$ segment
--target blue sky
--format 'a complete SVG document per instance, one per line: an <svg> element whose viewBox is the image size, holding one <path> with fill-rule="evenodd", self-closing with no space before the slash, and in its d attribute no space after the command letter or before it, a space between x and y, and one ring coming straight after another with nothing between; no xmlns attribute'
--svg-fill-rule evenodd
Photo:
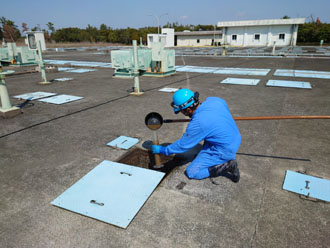
<svg viewBox="0 0 330 248"><path fill-rule="evenodd" d="M288 14L291 18L304 17L308 20L311 15L316 19L318 17L324 22L330 23L330 0L234 0L228 0L222 1L218 0L175 0L160 1L140 0L118 0L114 1L110 0L51 0L35 0L31 1L17 0L1 0L0 7L0 17L4 16L8 19L14 21L16 25L20 28L22 22L27 23L29 28L33 28L39 24L42 29L46 29L46 23L53 22L56 29L67 27L74 27L85 28L89 24L98 28L103 23L113 28L139 28L147 26L157 26L157 16L168 13L160 18L160 25L164 25L168 22L177 22L181 24L205 25L210 24L214 25L219 21L255 20L262 19L276 19Z"/></svg>

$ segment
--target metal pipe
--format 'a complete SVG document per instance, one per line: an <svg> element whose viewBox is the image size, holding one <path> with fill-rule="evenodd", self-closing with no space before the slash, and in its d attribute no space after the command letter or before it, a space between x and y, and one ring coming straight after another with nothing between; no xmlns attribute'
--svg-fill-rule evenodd
<svg viewBox="0 0 330 248"><path fill-rule="evenodd" d="M168 15L168 13L165 13L159 16L158 16L151 14L147 15L150 16L154 16L155 17L157 21L158 33L158 38L159 39L160 30L160 18L165 15ZM160 40L157 41L160 42L158 41Z"/></svg>
<svg viewBox="0 0 330 248"><path fill-rule="evenodd" d="M42 53L41 45L41 41L39 41L37 42L37 46L39 58L38 64L39 62L39 67L41 71L42 80L44 80L39 84L48 84L51 82L48 82L46 76L45 67L43 62Z"/></svg>
<svg viewBox="0 0 330 248"><path fill-rule="evenodd" d="M265 116L239 117L235 117L232 119L237 120L275 120L294 119L330 119L330 116L324 116L318 115L316 116ZM181 122L188 122L191 120L189 119L173 119L175 120L170 119L166 119L162 122L166 123Z"/></svg>
<svg viewBox="0 0 330 248"><path fill-rule="evenodd" d="M131 93L134 95L140 95L144 93L140 92L139 79L138 61L137 43L137 41L135 40L133 40L133 51L134 67L133 71L134 83L134 92Z"/></svg>
<svg viewBox="0 0 330 248"><path fill-rule="evenodd" d="M5 81L5 75L3 74L1 74L2 73L2 69L0 69L0 92L1 104L3 110L7 110L12 108L12 107L9 96Z"/></svg>
<svg viewBox="0 0 330 248"><path fill-rule="evenodd" d="M330 116L321 116L317 115L319 116L265 116L247 117L234 117L234 120L275 120L292 119L330 119Z"/></svg>

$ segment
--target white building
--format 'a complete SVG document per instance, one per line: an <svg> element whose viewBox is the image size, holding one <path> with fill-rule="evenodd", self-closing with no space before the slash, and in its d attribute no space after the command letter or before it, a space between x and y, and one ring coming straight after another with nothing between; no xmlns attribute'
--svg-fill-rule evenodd
<svg viewBox="0 0 330 248"><path fill-rule="evenodd" d="M232 46L249 46L274 46L274 42L276 46L295 46L297 41L298 24L302 24L305 23L305 18L295 18L291 19L279 19L261 20L239 21L218 22L217 26L222 28L222 44L226 44Z"/></svg>
<svg viewBox="0 0 330 248"><path fill-rule="evenodd" d="M193 31L175 32L175 40L174 42L175 46L207 46L220 45L219 42L221 42L221 36L222 32L217 30L213 30L215 31Z"/></svg>
<svg viewBox="0 0 330 248"><path fill-rule="evenodd" d="M161 30L161 34L148 34L147 37L147 45L150 49L153 42L161 42L164 46L165 47L174 47L174 29L168 28L162 28Z"/></svg>

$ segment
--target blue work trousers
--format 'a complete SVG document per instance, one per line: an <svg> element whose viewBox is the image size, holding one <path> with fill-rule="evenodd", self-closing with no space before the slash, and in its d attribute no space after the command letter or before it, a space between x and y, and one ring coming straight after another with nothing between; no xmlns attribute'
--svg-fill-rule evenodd
<svg viewBox="0 0 330 248"><path fill-rule="evenodd" d="M202 149L196 157L190 164L187 168L186 171L186 175L191 179L198 179L198 180L206 178L210 176L208 168L217 165L225 163L230 160L234 159L236 158L225 159L221 158L221 156L218 151L214 146L207 142L205 142Z"/></svg>

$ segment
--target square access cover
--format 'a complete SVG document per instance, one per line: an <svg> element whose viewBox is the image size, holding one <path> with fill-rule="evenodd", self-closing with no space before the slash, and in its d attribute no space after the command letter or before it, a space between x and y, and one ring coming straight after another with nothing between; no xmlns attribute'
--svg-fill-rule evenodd
<svg viewBox="0 0 330 248"><path fill-rule="evenodd" d="M83 97L69 95L63 94L61 95L59 95L38 100L38 101L50 103L55 104L64 104L70 102L79 100L83 98Z"/></svg>
<svg viewBox="0 0 330 248"><path fill-rule="evenodd" d="M118 226L122 228L126 228L163 178L165 173L105 160L97 166L54 200L51 204L101 221Z"/></svg>
<svg viewBox="0 0 330 248"><path fill-rule="evenodd" d="M121 136L108 143L107 142L107 146L110 146L118 148L126 149L126 150L130 148L139 142L139 139L135 138L133 138L125 136Z"/></svg>
<svg viewBox="0 0 330 248"><path fill-rule="evenodd" d="M56 95L56 93L42 92L31 92L33 93L28 93L20 95L14 96L14 98L22 99L27 100L34 100L43 98L52 96Z"/></svg>
<svg viewBox="0 0 330 248"><path fill-rule="evenodd" d="M330 202L330 181L328 180L312 176L299 173L293 171L287 170L286 172L285 179L283 185L283 189L302 195L318 199L325 201Z"/></svg>

